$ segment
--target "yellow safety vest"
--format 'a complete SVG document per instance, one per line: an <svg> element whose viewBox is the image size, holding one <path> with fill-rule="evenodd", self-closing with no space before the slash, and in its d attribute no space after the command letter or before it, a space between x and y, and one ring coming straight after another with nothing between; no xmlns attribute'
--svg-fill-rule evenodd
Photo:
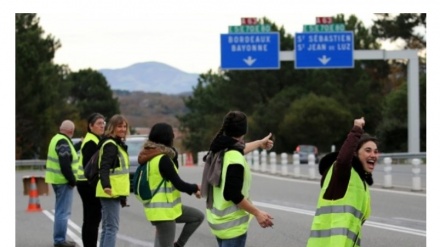
<svg viewBox="0 0 440 247"><path fill-rule="evenodd" d="M181 195L179 190L177 190L171 182L165 180L161 187L153 197L150 201L144 204L144 210L147 220L152 221L174 220L182 214L182 210ZM162 175L160 174L159 167L159 163L161 158L165 154L159 154L152 159L145 165L149 166L149 174L147 174L150 187L152 193L158 186L163 179ZM174 167L178 174L178 169L174 166Z"/></svg>
<svg viewBox="0 0 440 247"><path fill-rule="evenodd" d="M76 177L77 181L87 181L87 179L84 175L83 156L82 150L86 143L87 143L90 141L92 141L98 145L99 141L99 138L94 134L90 132L88 132L82 141L80 151L81 149L81 154L79 157L79 161L78 172L76 173Z"/></svg>
<svg viewBox="0 0 440 247"><path fill-rule="evenodd" d="M60 139L65 139L69 145L71 152L72 157L72 161L71 166L73 174L76 174L78 169L79 161L77 153L70 139L66 136L62 134L58 133L51 139L48 150L48 155L46 163L45 182L52 184L67 184L68 180L64 176L61 171L61 168L59 162L59 157L56 151L56 145Z"/></svg>
<svg viewBox="0 0 440 247"><path fill-rule="evenodd" d="M371 211L370 198L370 194L368 186L360 177L356 171L352 168L349 183L344 197L336 200L327 200L323 198L325 192L329 184L333 170L333 164L325 179L319 198L316 212L312 224L310 236L308 240L307 247L320 247L325 246L334 247L345 247L360 246L361 238L361 230L363 222L370 216Z"/></svg>
<svg viewBox="0 0 440 247"><path fill-rule="evenodd" d="M110 143L118 147L118 157L120 166L110 170L110 182L112 190L112 196L105 193L101 183L101 179L99 179L96 189L96 197L115 198L121 196L128 196L130 193L129 163L128 155L126 151L112 139L107 139L102 145L99 152L99 167L101 166L101 162L104 148L104 146Z"/></svg>
<svg viewBox="0 0 440 247"><path fill-rule="evenodd" d="M219 187L213 187L213 207L206 210L207 220L213 234L220 239L231 239L242 235L248 231L249 223L252 218L250 214L236 205L231 201L226 201L223 196L227 170L230 164L239 164L243 166L244 170L244 178L242 190L241 192L247 200L249 197L249 192L252 178L250 168L244 156L239 152L235 150L230 150L225 153L223 162L221 180L223 181Z"/></svg>

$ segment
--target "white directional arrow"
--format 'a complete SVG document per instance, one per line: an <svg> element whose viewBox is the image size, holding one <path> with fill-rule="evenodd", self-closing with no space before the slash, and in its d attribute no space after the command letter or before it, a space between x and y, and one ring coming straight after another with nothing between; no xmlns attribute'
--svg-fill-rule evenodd
<svg viewBox="0 0 440 247"><path fill-rule="evenodd" d="M253 66L251 65L257 60L255 59L254 59L250 56L248 56L248 58L242 60L249 66Z"/></svg>
<svg viewBox="0 0 440 247"><path fill-rule="evenodd" d="M328 56L324 55L320 58L317 59L324 65L326 65L331 59L332 58L328 58L326 57Z"/></svg>

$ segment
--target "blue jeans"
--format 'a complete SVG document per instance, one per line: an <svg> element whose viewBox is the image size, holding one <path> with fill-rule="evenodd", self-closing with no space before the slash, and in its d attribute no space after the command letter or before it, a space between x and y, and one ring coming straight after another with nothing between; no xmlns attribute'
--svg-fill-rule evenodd
<svg viewBox="0 0 440 247"><path fill-rule="evenodd" d="M54 240L54 244L58 244L66 242L66 235L67 231L68 223L71 213L71 209L73 198L73 188L67 184L52 184L56 199L55 202L54 228L54 232L53 236Z"/></svg>
<svg viewBox="0 0 440 247"><path fill-rule="evenodd" d="M222 247L245 247L247 235L247 233L246 233L242 235L231 239L222 239L216 238L219 245L217 246Z"/></svg>
<svg viewBox="0 0 440 247"><path fill-rule="evenodd" d="M101 202L102 210L102 229L100 242L100 246L105 247L116 247L116 238L119 227L119 219L120 207L121 207L119 198L100 198Z"/></svg>

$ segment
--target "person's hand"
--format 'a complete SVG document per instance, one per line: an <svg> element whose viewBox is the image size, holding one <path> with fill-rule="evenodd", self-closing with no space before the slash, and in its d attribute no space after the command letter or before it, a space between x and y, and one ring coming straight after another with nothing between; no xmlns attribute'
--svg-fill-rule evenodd
<svg viewBox="0 0 440 247"><path fill-rule="evenodd" d="M263 211L259 211L259 213L255 216L259 224L262 228L272 227L274 225L272 221L273 217L267 213Z"/></svg>
<svg viewBox="0 0 440 247"><path fill-rule="evenodd" d="M74 188L76 184L76 182L74 179L73 181L69 181L69 183L68 183L71 188Z"/></svg>
<svg viewBox="0 0 440 247"><path fill-rule="evenodd" d="M112 196L112 189L110 188L104 188L104 192L109 195Z"/></svg>
<svg viewBox="0 0 440 247"><path fill-rule="evenodd" d="M201 197L201 192L199 189L195 194L196 198L200 199Z"/></svg>
<svg viewBox="0 0 440 247"><path fill-rule="evenodd" d="M362 128L364 127L365 123L364 117L360 117L362 118L356 119L354 121L354 125L359 127Z"/></svg>
<svg viewBox="0 0 440 247"><path fill-rule="evenodd" d="M120 200L120 204L122 208L127 207L131 206L127 204L127 198L125 197L121 197Z"/></svg>
<svg viewBox="0 0 440 247"><path fill-rule="evenodd" d="M268 150L272 149L272 148L274 144L273 140L271 139L272 137L272 133L269 133L265 138L261 139L262 144L259 146L263 149Z"/></svg>
<svg viewBox="0 0 440 247"><path fill-rule="evenodd" d="M194 193L196 197L196 198L200 199L201 197L201 185L199 184L197 184L197 191L198 192Z"/></svg>

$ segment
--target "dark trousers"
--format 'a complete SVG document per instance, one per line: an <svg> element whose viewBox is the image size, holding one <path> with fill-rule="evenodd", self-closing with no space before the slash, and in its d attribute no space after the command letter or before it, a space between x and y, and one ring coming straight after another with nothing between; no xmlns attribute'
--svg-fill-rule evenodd
<svg viewBox="0 0 440 247"><path fill-rule="evenodd" d="M163 247L180 246L184 246L190 237L202 223L204 219L204 215L201 211L196 208L191 207L182 205L182 215L174 220L166 221L155 221L151 222L156 228L155 244L153 245L156 247L158 246ZM174 242L176 230L176 223L183 223L184 225L182 231L179 236L175 245Z"/></svg>
<svg viewBox="0 0 440 247"><path fill-rule="evenodd" d="M82 235L83 247L96 247L97 245L98 239L99 225L102 217L101 212L101 206L100 199L95 196L96 191L96 187L92 186L86 181L77 181L77 188L81 198L83 205L83 214Z"/></svg>

